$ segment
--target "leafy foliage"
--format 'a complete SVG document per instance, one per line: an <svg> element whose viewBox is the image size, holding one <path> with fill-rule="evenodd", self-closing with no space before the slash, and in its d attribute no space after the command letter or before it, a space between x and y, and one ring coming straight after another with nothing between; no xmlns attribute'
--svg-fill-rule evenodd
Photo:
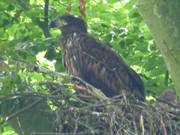
<svg viewBox="0 0 180 135"><path fill-rule="evenodd" d="M44 0L14 0L8 1L0 1L0 13L1 17L0 24L0 98L13 93L17 93L27 91L29 86L32 86L33 91L46 93L47 89L40 83L50 81L62 82L67 81L62 78L57 80L53 77L46 74L36 72L34 68L36 65L60 72L65 72L61 60L61 55L58 43L58 37L60 33L54 30L48 30L44 12ZM124 1L126 0L119 1L113 0L101 0L91 1L87 1L86 14L85 18L89 29L89 33L98 39L111 44L118 54L122 56L130 66L136 70L140 74L144 81L147 95L158 95L165 87L173 85L167 74L166 67L158 50L155 46L155 43L147 27L140 16L137 7L135 0ZM67 12L75 15L79 15L79 3L74 0L67 1L55 0L49 2L49 19L52 19ZM4 130L9 132L7 127L2 127Z"/></svg>

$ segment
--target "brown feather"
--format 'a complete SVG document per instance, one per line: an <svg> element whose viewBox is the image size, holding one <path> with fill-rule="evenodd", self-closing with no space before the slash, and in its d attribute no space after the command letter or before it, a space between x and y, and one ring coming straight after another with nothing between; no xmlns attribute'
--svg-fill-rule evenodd
<svg viewBox="0 0 180 135"><path fill-rule="evenodd" d="M64 61L66 61L66 66L69 73L73 75L77 76L83 79L89 83L102 90L106 95L107 96L114 96L121 93L122 90L126 90L132 92L134 92L137 97L143 97L144 99L144 90L143 83L140 78L120 57L108 46L101 43L97 41L93 38L86 34L81 34L83 33L77 34L74 33L69 35L69 34L64 37L64 36L60 38L61 44L62 52L67 52L63 56ZM74 56L77 59L73 59Z"/></svg>
<svg viewBox="0 0 180 135"><path fill-rule="evenodd" d="M141 79L138 74L127 65L120 56L116 54L114 50L108 45L106 45L100 42L87 34L86 25L82 19L69 15L65 15L60 17L56 20L51 23L51 27L59 27L62 33L60 40L61 49L63 60L64 65L70 74L77 76L89 83L97 88L101 89L104 94L109 97L112 97L122 93L124 89L127 93L134 94L139 100L144 100L145 95L144 94L144 88L143 83Z"/></svg>

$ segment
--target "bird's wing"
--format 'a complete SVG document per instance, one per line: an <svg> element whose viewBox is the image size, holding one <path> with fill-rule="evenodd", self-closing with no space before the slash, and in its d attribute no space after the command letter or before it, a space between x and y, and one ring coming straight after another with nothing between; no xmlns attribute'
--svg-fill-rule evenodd
<svg viewBox="0 0 180 135"><path fill-rule="evenodd" d="M141 80L137 74L131 69L128 66L123 60L123 59L114 52L110 46L102 44L93 38L85 34L82 34L78 40L78 45L80 45L76 48L79 49L79 55L81 62L82 64L83 62L82 69L84 70L83 75L84 79L89 81L95 84L98 80L99 81L108 88L113 88L111 89L116 90L114 93L118 93L116 88L123 89L128 89L133 88L133 84L138 90L138 87L143 87L142 81ZM102 86L97 86L100 87Z"/></svg>

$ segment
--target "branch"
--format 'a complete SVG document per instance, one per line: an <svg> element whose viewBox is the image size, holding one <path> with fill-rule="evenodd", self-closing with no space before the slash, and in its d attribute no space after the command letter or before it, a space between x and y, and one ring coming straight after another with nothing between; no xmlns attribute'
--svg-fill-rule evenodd
<svg viewBox="0 0 180 135"><path fill-rule="evenodd" d="M44 34L46 38L50 37L50 34L48 24L48 14L49 4L49 0L45 0L44 7L44 25L43 30L44 28L43 32L44 30Z"/></svg>
<svg viewBox="0 0 180 135"><path fill-rule="evenodd" d="M79 7L81 16L85 17L86 15L85 14L85 10L86 0L79 0L80 7L79 5Z"/></svg>

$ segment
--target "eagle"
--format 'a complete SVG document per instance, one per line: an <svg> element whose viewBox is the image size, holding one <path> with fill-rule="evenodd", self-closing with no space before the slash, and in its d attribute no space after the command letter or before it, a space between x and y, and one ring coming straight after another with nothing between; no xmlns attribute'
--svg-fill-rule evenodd
<svg viewBox="0 0 180 135"><path fill-rule="evenodd" d="M123 59L116 53L110 45L103 43L89 35L87 31L87 26L84 20L78 17L72 15L68 15L66 14L61 16L50 22L50 28L57 28L61 30L60 43L61 51L62 55L62 59L63 63L69 74L76 76L80 78L90 84L99 89L108 97L113 97L123 93L121 92L124 91L136 97L135 99L144 100L145 96L144 91L144 86L142 81L139 75L125 63Z"/></svg>

